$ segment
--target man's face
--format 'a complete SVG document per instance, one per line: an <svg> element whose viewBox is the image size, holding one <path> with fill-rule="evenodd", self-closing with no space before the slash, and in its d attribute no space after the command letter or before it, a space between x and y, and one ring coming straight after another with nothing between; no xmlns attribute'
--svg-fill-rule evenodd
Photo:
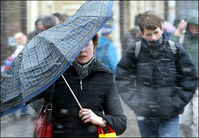
<svg viewBox="0 0 199 138"><path fill-rule="evenodd" d="M147 29L144 27L144 31L142 32L142 36L145 40L150 41L156 41L162 36L163 32L163 27L161 28L157 27L155 30L151 30Z"/></svg>
<svg viewBox="0 0 199 138"><path fill-rule="evenodd" d="M79 64L83 65L89 62L93 56L95 49L94 50L94 45L92 40L91 39L85 47L84 47L80 53L76 58L79 63Z"/></svg>
<svg viewBox="0 0 199 138"><path fill-rule="evenodd" d="M199 31L198 26L199 25L193 24L189 24L188 27L189 32L193 35L197 35Z"/></svg>

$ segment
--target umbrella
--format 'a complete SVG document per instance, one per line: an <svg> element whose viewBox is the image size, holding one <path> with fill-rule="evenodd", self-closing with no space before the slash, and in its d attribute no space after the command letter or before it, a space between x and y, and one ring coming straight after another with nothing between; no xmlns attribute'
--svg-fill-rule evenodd
<svg viewBox="0 0 199 138"><path fill-rule="evenodd" d="M27 45L18 55L12 63L9 69L1 79L1 116L5 115L19 109L22 105L26 103L42 92L46 89L58 79L67 69L71 65L73 61L83 48L105 24L112 16L112 11L113 1L88 1L83 4L77 11L74 15L66 19L64 23L49 29L35 36Z"/></svg>

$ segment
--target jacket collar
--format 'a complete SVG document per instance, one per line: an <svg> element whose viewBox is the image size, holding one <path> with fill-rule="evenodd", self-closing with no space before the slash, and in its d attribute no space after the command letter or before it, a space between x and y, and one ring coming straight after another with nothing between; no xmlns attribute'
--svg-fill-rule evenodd
<svg viewBox="0 0 199 138"><path fill-rule="evenodd" d="M91 74L97 72L104 72L112 74L112 72L107 69L106 68L102 63L95 58L95 61L91 63L91 65L89 67L89 74Z"/></svg>
<svg viewBox="0 0 199 138"><path fill-rule="evenodd" d="M166 49L166 40L162 38L160 46L149 46L146 40L142 38L141 40L143 48L143 52L144 51L149 54L152 58L157 58L162 55L163 51L167 50Z"/></svg>
<svg viewBox="0 0 199 138"><path fill-rule="evenodd" d="M95 58L89 66L88 69L88 76L94 73L98 72L102 72L106 73L113 74L112 72L105 68L105 66ZM71 65L66 72L71 72L73 75L78 76L79 76L77 72L73 66L74 65Z"/></svg>

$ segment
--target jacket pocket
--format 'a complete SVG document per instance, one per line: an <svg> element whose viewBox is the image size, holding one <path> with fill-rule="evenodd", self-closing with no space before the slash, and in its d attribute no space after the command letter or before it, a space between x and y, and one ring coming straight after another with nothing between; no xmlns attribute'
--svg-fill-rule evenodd
<svg viewBox="0 0 199 138"><path fill-rule="evenodd" d="M158 109L157 113L159 117L159 118L164 119L169 119L177 115L177 109L175 105L173 103L171 98L169 98L171 97L167 98L167 100L162 101L159 103L160 105Z"/></svg>

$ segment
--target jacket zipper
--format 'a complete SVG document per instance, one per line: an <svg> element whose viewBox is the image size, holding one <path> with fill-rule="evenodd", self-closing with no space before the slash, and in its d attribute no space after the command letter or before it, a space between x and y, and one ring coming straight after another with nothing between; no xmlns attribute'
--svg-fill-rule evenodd
<svg viewBox="0 0 199 138"><path fill-rule="evenodd" d="M82 85L82 80L80 80L80 86L81 92L83 88Z"/></svg>
<svg viewBox="0 0 199 138"><path fill-rule="evenodd" d="M81 104L82 102L82 97L83 99L82 94L83 87L82 84L82 80L80 80L80 94L79 92L80 97L79 100Z"/></svg>
<svg viewBox="0 0 199 138"><path fill-rule="evenodd" d="M155 73L154 75L155 69L154 70L155 63L153 59L152 61L152 69L153 67L152 71L153 75L152 73L153 80L152 85L154 89L155 82L155 78L154 80L155 76Z"/></svg>
<svg viewBox="0 0 199 138"><path fill-rule="evenodd" d="M155 93L153 99L153 103L154 101L155 105L152 105L152 112L156 112L157 110L157 103L155 102L156 100L154 99L158 99L155 97L157 97L157 93ZM155 64L156 64L154 60L152 60L153 76L153 90L155 86L155 68L154 70Z"/></svg>

